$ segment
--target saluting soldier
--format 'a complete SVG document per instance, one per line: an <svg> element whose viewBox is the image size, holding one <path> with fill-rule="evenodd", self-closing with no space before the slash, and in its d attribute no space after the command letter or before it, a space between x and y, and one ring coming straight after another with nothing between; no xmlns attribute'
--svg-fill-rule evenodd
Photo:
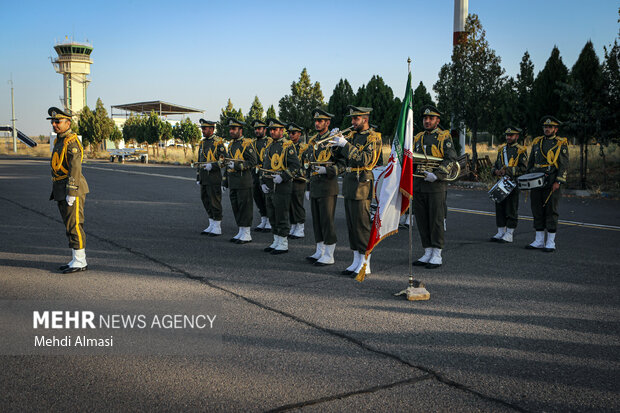
<svg viewBox="0 0 620 413"><path fill-rule="evenodd" d="M517 184L517 179L520 175L524 174L527 168L527 148L517 143L521 130L510 125L505 131L506 143L499 146L498 151L497 158L494 165L491 170L492 174L502 179L506 176L510 178L515 185ZM494 242L507 243L513 242L513 234L518 222L519 189L516 185L509 195L501 202L495 203L497 232L490 240Z"/></svg>
<svg viewBox="0 0 620 413"><path fill-rule="evenodd" d="M263 250L275 255L288 253L288 234L290 229L289 212L292 193L292 181L300 166L298 158L292 141L284 138L285 125L277 119L267 119L268 130L273 141L265 152L261 174L262 189L266 196L266 204L268 216L271 224L274 240L272 244Z"/></svg>
<svg viewBox="0 0 620 413"><path fill-rule="evenodd" d="M85 195L90 192L85 178L82 173L82 163L84 154L82 145L77 136L71 129L71 114L69 110L64 111L52 106L48 112L52 127L57 136L54 145L51 158L52 192L49 199L57 202L58 208L64 224L69 242L69 246L72 250L72 259L68 264L60 266L58 270L65 274L88 270L85 251L85 233L83 227L85 218L84 213Z"/></svg>
<svg viewBox="0 0 620 413"><path fill-rule="evenodd" d="M253 195L254 201L259 212L261 221L254 230L258 232L271 232L271 227L267 215L265 194L263 192L261 188L260 175L256 169L252 171L253 181ZM251 125L254 129L255 137L256 137L253 143L255 151L257 155L257 165L261 167L265 150L271 143L272 141L271 137L266 136L267 124L260 120L254 120Z"/></svg>
<svg viewBox="0 0 620 413"><path fill-rule="evenodd" d="M370 128L369 119L372 108L349 106L348 108L353 130L347 134L346 138L341 135L334 135L330 142L339 148L338 155L344 159L346 169L343 178L343 194L345 201L345 211L350 247L354 254L353 263L343 271L343 275L357 274L365 265L365 273L370 275L370 254L366 259L365 254L369 240L371 224L370 209L370 203L373 193L373 175L372 170L378 162L381 152L381 134Z"/></svg>
<svg viewBox="0 0 620 413"><path fill-rule="evenodd" d="M243 128L246 124L238 119L228 118L229 133L232 140L228 148L228 155L225 161L226 167L222 182L223 188L230 189L230 200L232 208L239 231L229 242L240 244L245 244L252 241L250 230L253 216L252 187L252 177L251 170L256 166L257 162L256 152L253 147L251 139L247 139L243 137Z"/></svg>
<svg viewBox="0 0 620 413"><path fill-rule="evenodd" d="M307 180L303 175L303 171L301 165L293 179L292 186L292 194L290 208L290 221L291 227L289 233L289 238L294 239L304 238L305 234L305 220L306 212L304 206L304 196L307 184ZM309 146L300 140L302 132L302 128L298 125L294 123L289 123L287 129L290 141L292 141L301 164L303 164L304 154Z"/></svg>
<svg viewBox="0 0 620 413"><path fill-rule="evenodd" d="M566 184L567 174L569 161L568 142L566 138L555 136L562 123L553 116L546 116L541 119L544 135L535 138L532 144L527 171L528 173L541 172L545 174L547 178L546 185L531 190L531 205L534 227L536 232L535 239L532 243L526 246L527 249L541 249L546 252L555 252L555 240L559 215L558 210L558 204L561 197L561 186ZM547 233L545 241L545 229Z"/></svg>
<svg viewBox="0 0 620 413"><path fill-rule="evenodd" d="M425 251L424 255L412 264L418 266L424 266L429 269L437 268L442 265L442 251L444 244L445 218L447 207L446 203L447 185L446 179L451 165L457 158L452 139L449 131L442 130L439 126L441 114L436 108L430 105L425 105L422 109L424 131L417 134L414 138L414 152L443 159L439 166L430 171L424 171L425 178L414 177L413 192L413 199L414 213L422 245Z"/></svg>
<svg viewBox="0 0 620 413"><path fill-rule="evenodd" d="M205 163L197 169L197 184L200 184L201 197L204 207L209 217L209 226L202 231L201 235L217 236L221 235L222 206L221 202L222 198L222 177L220 165L220 157L226 157L227 152L222 138L214 135L215 126L216 122L200 119L200 123L203 137L199 145L198 158L198 162Z"/></svg>
<svg viewBox="0 0 620 413"><path fill-rule="evenodd" d="M306 196L310 201L314 236L316 244L316 250L314 254L305 258L319 267L334 264L334 253L337 241L337 236L335 228L335 212L339 190L338 181L338 175L344 171L344 158L334 156L334 152L327 139L330 135L330 125L333 115L317 107L314 111L314 126L317 133L312 136L308 143L308 148L305 153L305 161L309 162L306 172L309 181ZM355 250L353 254L359 254Z"/></svg>

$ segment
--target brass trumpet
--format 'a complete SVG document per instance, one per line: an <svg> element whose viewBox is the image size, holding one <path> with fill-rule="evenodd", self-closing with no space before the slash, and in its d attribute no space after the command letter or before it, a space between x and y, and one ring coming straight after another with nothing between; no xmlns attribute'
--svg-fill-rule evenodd
<svg viewBox="0 0 620 413"><path fill-rule="evenodd" d="M416 171L418 174L414 173L413 176L423 178L425 178L424 172L432 172L435 168L439 168L444 159L442 158L423 154L415 152L412 154L413 158L413 164L417 166ZM460 164L455 161L449 163L447 167L447 174L446 181L453 181L458 178L460 171Z"/></svg>
<svg viewBox="0 0 620 413"><path fill-rule="evenodd" d="M304 169L309 169L313 166L330 166L334 165L334 162L328 161L321 162L317 161L312 161L312 162L308 160L304 160Z"/></svg>
<svg viewBox="0 0 620 413"><path fill-rule="evenodd" d="M319 141L314 142L314 149L317 150L319 145L320 145L338 136L344 136L344 134L352 130L353 126L341 131L337 128L331 130L329 136Z"/></svg>
<svg viewBox="0 0 620 413"><path fill-rule="evenodd" d="M277 171L263 168L257 168L257 171L260 171L270 173L268 174L263 174L264 177L273 179L276 175L280 175L281 171Z"/></svg>
<svg viewBox="0 0 620 413"><path fill-rule="evenodd" d="M190 165L191 168L199 168L202 166L209 164L213 164L220 163L217 161L213 161L215 162L192 162Z"/></svg>

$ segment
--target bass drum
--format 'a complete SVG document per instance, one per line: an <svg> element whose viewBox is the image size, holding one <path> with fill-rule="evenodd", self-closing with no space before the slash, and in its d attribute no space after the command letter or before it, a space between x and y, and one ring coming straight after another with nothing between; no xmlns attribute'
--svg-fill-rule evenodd
<svg viewBox="0 0 620 413"><path fill-rule="evenodd" d="M501 202L517 187L516 183L506 176L505 176L497 182L491 189L488 193L490 199L497 203Z"/></svg>
<svg viewBox="0 0 620 413"><path fill-rule="evenodd" d="M536 173L531 173L523 175L517 178L518 184L519 189L527 190L544 187L547 183L548 177L545 173L539 172L534 172Z"/></svg>

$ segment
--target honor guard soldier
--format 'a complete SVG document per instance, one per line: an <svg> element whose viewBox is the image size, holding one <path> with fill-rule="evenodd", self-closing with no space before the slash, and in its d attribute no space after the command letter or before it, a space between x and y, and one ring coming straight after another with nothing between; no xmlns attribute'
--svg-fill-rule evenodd
<svg viewBox="0 0 620 413"><path fill-rule="evenodd" d="M423 125L425 131L417 134L414 138L414 152L443 159L437 167L423 172L424 177L414 177L413 190L413 199L414 213L422 245L425 251L424 255L412 264L418 266L424 266L430 269L436 268L442 265L442 250L444 245L445 217L447 207L446 202L447 184L445 180L448 174L450 165L458 159L449 131L442 130L439 126L441 114L435 107L429 105L422 107Z"/></svg>
<svg viewBox="0 0 620 413"><path fill-rule="evenodd" d="M221 235L222 206L221 202L222 198L222 176L219 162L221 157L226 157L227 153L223 139L214 134L215 126L216 122L200 119L200 123L203 137L199 145L198 160L197 182L200 186L201 199L205 209L209 217L209 226L202 231L201 235L217 236Z"/></svg>
<svg viewBox="0 0 620 413"><path fill-rule="evenodd" d="M541 249L546 252L555 252L555 241L558 219L558 205L561 195L561 186L566 184L568 166L569 162L568 144L567 139L556 136L559 127L562 123L553 116L546 116L541 119L544 135L533 139L527 170L528 173L544 173L545 183L542 187L531 189L531 205L534 227L536 232L535 239L532 243L526 246L527 249ZM545 229L547 233L545 241Z"/></svg>
<svg viewBox="0 0 620 413"><path fill-rule="evenodd" d="M52 188L50 199L56 201L64 224L69 242L69 246L72 250L72 259L68 264L60 266L58 270L65 274L88 270L85 251L84 212L85 195L90 192L85 178L82 174L83 148L77 136L71 129L71 115L69 110L64 111L52 106L48 111L53 130L57 135L52 152L51 164Z"/></svg>
<svg viewBox="0 0 620 413"><path fill-rule="evenodd" d="M370 129L369 122L369 115L373 108L357 107L349 105L347 116L351 117L352 129L345 137L340 134L333 135L330 143L338 148L338 156L344 159L345 169L343 180L343 193L345 205L345 212L350 246L354 254L353 263L343 271L343 275L357 274L364 266L366 274L370 274L370 254L366 259L365 254L369 240L371 224L370 209L370 203L373 193L373 175L372 170L377 163L381 154L381 134Z"/></svg>
<svg viewBox="0 0 620 413"><path fill-rule="evenodd" d="M336 158L328 141L330 136L330 125L333 115L316 107L313 111L314 115L314 126L317 133L310 138L305 155L306 175L309 181L306 196L310 201L314 236L316 244L316 252L312 255L305 258L319 267L334 264L334 253L337 241L337 236L335 228L335 210L339 191L338 180L338 175L344 171L344 157Z"/></svg>
<svg viewBox="0 0 620 413"><path fill-rule="evenodd" d="M253 181L253 198L260 214L261 222L253 229L258 232L271 232L271 227L267 215L265 194L263 192L261 188L260 176L259 171L256 169L252 171ZM271 144L272 140L270 137L266 136L267 128L267 124L260 120L254 120L251 124L254 129L254 131L256 138L253 143L254 149L257 155L257 169L262 165L265 149Z"/></svg>
<svg viewBox="0 0 620 413"><path fill-rule="evenodd" d="M497 158L490 172L501 179L509 179L514 184L514 188L504 200L498 203L495 203L497 232L490 240L494 242L507 243L513 242L513 234L518 222L519 189L517 185L517 177L524 174L527 168L527 148L517 143L521 129L511 126L505 130L506 143L499 146L498 151Z"/></svg>
<svg viewBox="0 0 620 413"><path fill-rule="evenodd" d="M229 133L232 141L228 147L227 157L224 158L224 163L226 167L222 181L223 188L230 189L230 200L232 208L239 231L230 241L239 244L245 244L252 241L250 230L253 216L252 185L252 169L256 167L257 161L256 153L253 147L251 139L247 139L243 137L243 128L246 124L238 119L229 118L227 124L229 128Z"/></svg>
<svg viewBox="0 0 620 413"><path fill-rule="evenodd" d="M290 221L291 227L289 233L289 238L294 239L305 238L304 229L306 212L304 206L304 196L307 184L307 180L303 175L303 171L301 167L296 171L292 184L292 194L290 208ZM303 131L301 127L294 123L290 123L287 128L289 139L293 144L301 164L303 164L304 155L308 145L299 140Z"/></svg>
<svg viewBox="0 0 620 413"><path fill-rule="evenodd" d="M277 119L267 119L268 130L273 141L265 151L263 163L261 170L261 188L266 195L266 204L268 216L271 224L274 240L272 244L263 250L275 255L288 253L288 235L290 228L289 213L292 191L292 181L300 167L299 161L293 143L283 137L285 125Z"/></svg>

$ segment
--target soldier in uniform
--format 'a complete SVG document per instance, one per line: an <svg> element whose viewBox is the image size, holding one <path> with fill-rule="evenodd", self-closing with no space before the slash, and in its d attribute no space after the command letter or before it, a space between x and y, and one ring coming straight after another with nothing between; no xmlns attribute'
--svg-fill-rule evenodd
<svg viewBox="0 0 620 413"><path fill-rule="evenodd" d="M277 119L268 119L268 130L273 141L265 152L261 173L261 188L266 195L266 201L267 211L272 228L274 242L263 250L275 255L288 253L288 234L290 229L289 212L292 193L292 182L300 166L293 142L283 137L285 125Z"/></svg>
<svg viewBox="0 0 620 413"><path fill-rule="evenodd" d="M337 241L335 226L335 211L339 189L337 176L344 171L344 158L335 156L333 151L326 139L330 134L330 123L333 115L316 107L313 111L314 124L317 133L310 138L305 159L309 167L306 172L309 181L306 198L310 200L314 236L316 244L316 252L312 255L305 258L319 267L334 264L334 253ZM358 252L354 251L356 257Z"/></svg>
<svg viewBox="0 0 620 413"><path fill-rule="evenodd" d="M209 217L209 226L201 232L201 235L217 236L221 235L222 206L221 202L222 196L222 178L219 160L227 155L226 149L223 139L215 135L214 132L216 122L200 119L201 128L203 137L199 145L198 158L198 162L205 163L198 168L197 175L197 184L200 185L201 195L201 199Z"/></svg>
<svg viewBox="0 0 620 413"><path fill-rule="evenodd" d="M289 232L289 238L294 239L305 238L304 228L306 212L304 206L304 196L306 189L306 184L307 180L303 175L303 171L301 166L293 179L292 188L292 194L290 208L290 220L291 228ZM308 145L300 141L302 131L301 127L294 123L290 123L287 128L289 138L293 143L301 165L303 162L304 154L308 147Z"/></svg>
<svg viewBox="0 0 620 413"><path fill-rule="evenodd" d="M492 174L502 179L507 175L516 185L518 176L524 174L527 168L527 148L517 143L521 129L510 126L505 130L506 143L499 146L498 151L497 158L494 165L491 170ZM507 197L501 202L495 204L496 210L496 222L498 231L490 240L494 242L509 243L513 242L513 234L518 222L519 187L515 187Z"/></svg>
<svg viewBox="0 0 620 413"><path fill-rule="evenodd" d="M430 269L436 268L442 265L442 252L444 241L447 183L445 179L448 174L451 163L456 161L457 156L450 133L439 128L441 114L435 107L427 105L422 108L424 132L418 133L414 138L414 152L441 158L443 159L439 166L430 171L424 171L424 178L414 176L413 192L413 199L414 213L422 245L425 251L424 255L412 264L418 266L424 266Z"/></svg>
<svg viewBox="0 0 620 413"><path fill-rule="evenodd" d="M567 139L556 136L559 127L562 123L553 116L544 116L542 120L544 136L539 136L533 140L527 169L527 173L541 172L545 174L548 180L545 186L531 190L531 206L536 234L535 240L525 247L529 249L541 249L546 252L555 252L555 241L558 219L558 205L561 195L561 186L566 184L569 159ZM547 233L545 242L545 229Z"/></svg>
<svg viewBox="0 0 620 413"><path fill-rule="evenodd" d="M343 158L346 169L343 179L343 194L345 201L345 211L350 247L354 254L353 263L343 271L343 275L357 274L365 266L365 274L370 274L370 254L366 259L365 254L369 240L371 224L370 209L370 202L373 190L373 175L372 170L378 161L381 154L381 134L371 129L369 123L369 115L373 108L357 107L349 105L348 108L353 130L347 134L346 138L338 134L333 136L330 143L338 148L338 156Z"/></svg>
<svg viewBox="0 0 620 413"><path fill-rule="evenodd" d="M243 137L243 128L246 123L229 117L228 121L229 133L232 140L228 148L228 155L225 161L226 168L222 181L223 190L230 189L230 200L232 208L239 231L229 242L240 244L245 244L252 241L250 230L253 216L252 187L252 175L251 170L257 165L257 157L251 139L247 139Z"/></svg>
<svg viewBox="0 0 620 413"><path fill-rule="evenodd" d="M254 201L259 212L261 221L254 230L258 232L271 232L271 227L267 215L265 195L261 189L260 174L256 169L252 171L253 181L253 195ZM263 160L263 156L266 148L271 144L272 140L270 137L266 136L266 123L260 120L254 120L251 125L254 129L256 138L253 143L255 151L257 155L257 165L261 167Z"/></svg>
<svg viewBox="0 0 620 413"><path fill-rule="evenodd" d="M64 111L52 106L48 112L52 127L57 136L53 148L51 161L52 189L50 200L56 201L64 224L69 242L69 246L72 250L72 259L68 264L60 266L58 270L65 274L88 270L85 251L84 212L85 195L90 192L85 178L82 174L83 148L77 136L71 129L71 115L68 110Z"/></svg>

